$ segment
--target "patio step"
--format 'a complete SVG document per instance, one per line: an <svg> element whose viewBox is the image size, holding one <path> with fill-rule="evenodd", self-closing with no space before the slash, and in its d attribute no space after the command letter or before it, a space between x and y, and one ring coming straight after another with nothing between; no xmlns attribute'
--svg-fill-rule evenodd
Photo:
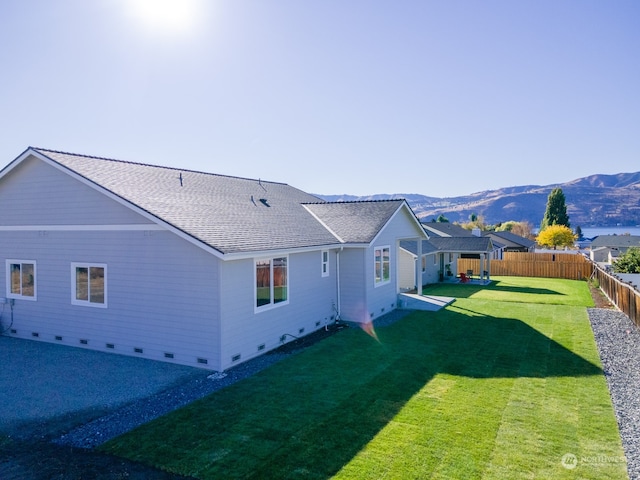
<svg viewBox="0 0 640 480"><path fill-rule="evenodd" d="M452 303L456 299L453 297L449 297L429 295L420 295L408 293L400 293L398 296L398 305L400 309L430 311L436 311Z"/></svg>

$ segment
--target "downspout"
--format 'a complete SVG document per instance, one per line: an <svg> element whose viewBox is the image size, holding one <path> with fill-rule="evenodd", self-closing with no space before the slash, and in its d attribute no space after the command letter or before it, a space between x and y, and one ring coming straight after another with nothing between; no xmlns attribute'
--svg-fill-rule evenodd
<svg viewBox="0 0 640 480"><path fill-rule="evenodd" d="M340 319L341 306L341 297L340 274L340 254L344 248L340 246L340 249L336 253L336 283L337 287L336 310L336 322Z"/></svg>

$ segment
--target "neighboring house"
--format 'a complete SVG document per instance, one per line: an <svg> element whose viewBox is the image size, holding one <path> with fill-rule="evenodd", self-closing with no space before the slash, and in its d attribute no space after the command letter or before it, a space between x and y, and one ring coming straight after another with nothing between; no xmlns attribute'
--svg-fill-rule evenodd
<svg viewBox="0 0 640 480"><path fill-rule="evenodd" d="M493 259L503 259L503 252L531 252L535 251L535 241L529 239L512 233L507 231L490 231L484 233L484 236L491 238L493 242L494 248L492 256Z"/></svg>
<svg viewBox="0 0 640 480"><path fill-rule="evenodd" d="M399 289L400 241L410 240L418 244L428 237L405 200L328 203L286 184L233 177L29 148L0 172L0 256L4 258L5 275L0 276L0 295L5 295L0 322L3 334L219 370L224 370L341 319L365 323L396 308Z"/></svg>
<svg viewBox="0 0 640 480"><path fill-rule="evenodd" d="M475 235L470 231L456 224L448 222L427 222L422 224L422 225L429 235L430 239L434 236L443 237L469 237Z"/></svg>
<svg viewBox="0 0 640 480"><path fill-rule="evenodd" d="M619 256L625 254L629 247L640 247L640 236L624 235L601 235L594 238L591 242L589 256L592 261L605 265L611 265Z"/></svg>

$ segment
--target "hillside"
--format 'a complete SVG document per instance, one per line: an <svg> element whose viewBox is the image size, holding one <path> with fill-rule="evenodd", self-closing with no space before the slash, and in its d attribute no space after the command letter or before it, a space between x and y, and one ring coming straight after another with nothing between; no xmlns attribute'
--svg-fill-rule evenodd
<svg viewBox="0 0 640 480"><path fill-rule="evenodd" d="M493 224L510 220L527 221L538 227L544 213L548 196L553 188L560 187L565 194L568 212L572 226L612 226L616 225L631 226L640 225L640 172L611 175L599 174L577 179L566 183L543 186L533 185L510 187L474 193L466 196L443 198L431 197L418 194L379 194L363 197L344 195L319 195L323 199L331 201L370 200L397 198L405 198L411 206L418 217L427 221L436 218L442 214L452 222L466 222L472 213L483 216L486 223Z"/></svg>

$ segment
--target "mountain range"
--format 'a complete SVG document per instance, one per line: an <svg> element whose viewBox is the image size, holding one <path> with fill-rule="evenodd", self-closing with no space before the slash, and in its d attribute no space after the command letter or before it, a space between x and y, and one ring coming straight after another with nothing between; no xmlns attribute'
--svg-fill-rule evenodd
<svg viewBox="0 0 640 480"><path fill-rule="evenodd" d="M368 196L338 195L318 195L323 199L329 201L378 200L405 198L421 221L431 221L442 215L452 222L466 223L472 214L482 216L486 224L496 224L508 221L529 221L535 228L539 225L546 209L548 195L553 188L561 188L565 196L568 213L572 227L611 226L633 226L640 225L640 172L609 175L597 174L581 178L565 183L542 186L538 185L515 186L479 192L463 196L442 198L416 194L379 194Z"/></svg>

